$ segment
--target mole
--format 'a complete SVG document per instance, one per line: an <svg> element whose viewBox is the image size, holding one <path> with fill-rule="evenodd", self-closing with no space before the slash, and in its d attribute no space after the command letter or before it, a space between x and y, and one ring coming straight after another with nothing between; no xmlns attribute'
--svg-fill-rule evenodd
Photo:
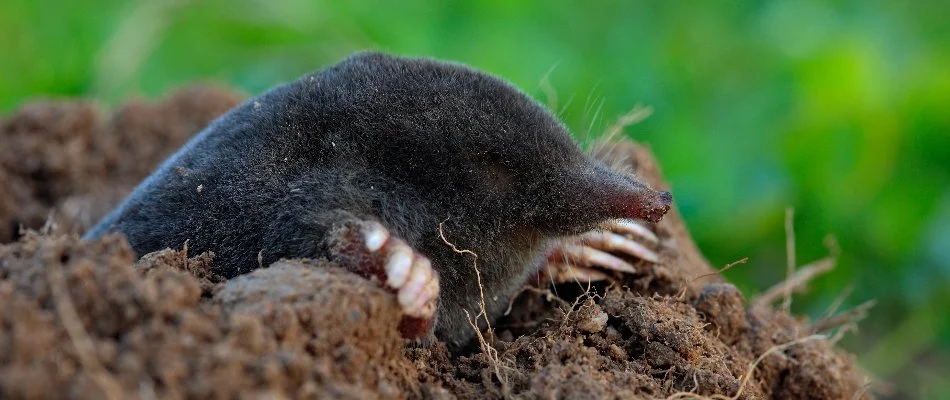
<svg viewBox="0 0 950 400"><path fill-rule="evenodd" d="M465 311L474 317L482 300L490 321L496 319L527 280L550 259L576 260L624 271L630 266L602 250L619 250L655 261L656 255L623 236L598 230L598 224L613 220L615 232L653 236L631 221L657 222L669 210L672 200L669 192L655 191L632 176L616 172L583 151L565 127L552 113L505 80L457 63L363 51L319 71L266 91L222 115L166 160L119 205L84 236L89 239L120 231L139 255L171 247L214 252L213 272L230 279L283 258L326 258L393 291L403 313L399 329L405 338L444 341L450 349L459 349L475 335ZM582 234L588 246L557 240Z"/></svg>

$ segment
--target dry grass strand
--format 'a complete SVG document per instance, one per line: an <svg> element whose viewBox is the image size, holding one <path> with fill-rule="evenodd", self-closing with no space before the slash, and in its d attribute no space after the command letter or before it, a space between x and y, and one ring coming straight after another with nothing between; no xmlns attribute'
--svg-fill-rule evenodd
<svg viewBox="0 0 950 400"><path fill-rule="evenodd" d="M680 392L672 394L665 399L670 400L684 398L692 398L708 400L736 400L741 396L758 365L768 356L776 352L781 351L796 345L816 340L826 340L827 336L815 334L797 339L786 343L772 346L760 355L750 364L742 378L736 393L732 396L726 396L718 394L710 396L697 395L695 392Z"/></svg>
<svg viewBox="0 0 950 400"><path fill-rule="evenodd" d="M446 219L439 224L438 231L440 238L455 252L461 254L467 254L473 256L473 267L476 274L476 278L480 296L479 307L479 312L473 319L467 309L463 310L466 314L469 323L475 332L479 342L482 351L490 361L497 377L502 385L502 393L509 393L507 378L501 373L501 360L499 359L497 350L486 340L480 329L478 329L476 322L480 315L485 320L487 332L492 333L491 322L487 314L483 283L482 285L480 271L477 264L478 255L473 251L466 249L460 249L446 238L444 234L444 223L449 219Z"/></svg>
<svg viewBox="0 0 950 400"><path fill-rule="evenodd" d="M748 262L749 258L745 256L745 258L740 259L726 265L717 271L699 275L693 278L686 282L681 290L677 295L676 298L681 301L684 299L689 287L693 283L698 280L706 277L718 275L730 269L734 266L740 264L744 264Z"/></svg>
<svg viewBox="0 0 950 400"><path fill-rule="evenodd" d="M795 272L792 276L770 288L751 302L753 307L759 307L766 306L783 297L786 292L796 292L800 291L813 279L818 276L828 272L835 268L836 264L836 257L826 257L805 266Z"/></svg>
<svg viewBox="0 0 950 400"><path fill-rule="evenodd" d="M786 250L787 261L786 280L790 279L794 274L796 266L796 244L794 226L794 208L787 208L785 216ZM782 307L786 312L790 310L792 299L792 295L791 286L785 286L784 298Z"/></svg>
<svg viewBox="0 0 950 400"><path fill-rule="evenodd" d="M820 319L812 323L810 327L812 332L820 332L837 327L841 327L850 324L856 324L867 317L870 310L876 305L877 301L872 299L865 302L849 310L839 314Z"/></svg>
<svg viewBox="0 0 950 400"><path fill-rule="evenodd" d="M602 140L607 142L614 140L627 127L640 123L653 114L653 107L643 105L638 103L631 110L617 118L614 124L607 128L604 132Z"/></svg>

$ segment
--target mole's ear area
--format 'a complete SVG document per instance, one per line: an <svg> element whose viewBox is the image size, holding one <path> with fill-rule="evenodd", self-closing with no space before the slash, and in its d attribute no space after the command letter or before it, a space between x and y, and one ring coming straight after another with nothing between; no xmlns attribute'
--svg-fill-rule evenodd
<svg viewBox="0 0 950 400"><path fill-rule="evenodd" d="M549 204L549 211L554 211L552 217L558 219L564 228L571 228L598 223L610 219L628 218L657 222L670 210L672 199L670 192L653 190L630 176L617 172L598 162L594 162L577 170L568 172L554 183L556 187L555 204Z"/></svg>

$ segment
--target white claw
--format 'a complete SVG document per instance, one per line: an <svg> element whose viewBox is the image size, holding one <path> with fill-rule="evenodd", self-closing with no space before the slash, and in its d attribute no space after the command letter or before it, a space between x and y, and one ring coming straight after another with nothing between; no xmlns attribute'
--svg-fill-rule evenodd
<svg viewBox="0 0 950 400"><path fill-rule="evenodd" d="M400 288L406 281L409 276L412 264L413 256L412 250L407 246L402 245L395 248L389 255L385 265L387 277L387 284L394 289Z"/></svg>
<svg viewBox="0 0 950 400"><path fill-rule="evenodd" d="M435 312L436 302L432 301L424 304L421 308L414 310L414 313L409 315L421 318L430 318Z"/></svg>
<svg viewBox="0 0 950 400"><path fill-rule="evenodd" d="M659 256L653 251L648 249L641 244L633 241L629 241L631 242L626 243L623 250L629 254L637 257L641 259L655 264L659 264Z"/></svg>
<svg viewBox="0 0 950 400"><path fill-rule="evenodd" d="M411 307L419 295L425 284L431 276L431 265L428 259L421 257L417 258L412 268L409 280L399 291L398 298L399 303L405 308Z"/></svg>
<svg viewBox="0 0 950 400"><path fill-rule="evenodd" d="M608 280L610 278L608 275L593 269L569 264L559 263L548 263L548 272L556 282L565 282L576 281L582 283Z"/></svg>
<svg viewBox="0 0 950 400"><path fill-rule="evenodd" d="M435 301L430 301L422 304L417 307L410 309L405 310L406 315L413 317L425 319L432 318L432 314L435 314Z"/></svg>
<svg viewBox="0 0 950 400"><path fill-rule="evenodd" d="M413 315L423 317L428 315L421 314L420 312L425 309L427 305L431 303L434 304L435 300L438 296L439 284L439 280L435 275L431 275L429 280L425 284L415 302L410 309L417 312L417 313L408 312Z"/></svg>
<svg viewBox="0 0 950 400"><path fill-rule="evenodd" d="M632 265L621 259L608 253L583 245L564 245L562 251L570 260L585 266L598 266L609 269L630 273L636 273L637 271Z"/></svg>
<svg viewBox="0 0 950 400"><path fill-rule="evenodd" d="M651 246L657 246L659 243L659 238L650 229L639 223L629 220L613 220L605 223L605 228L606 228L617 233L635 235Z"/></svg>
<svg viewBox="0 0 950 400"><path fill-rule="evenodd" d="M370 225L364 234L364 241L368 250L375 252L379 250L389 238L389 232L380 224L375 222L371 222Z"/></svg>
<svg viewBox="0 0 950 400"><path fill-rule="evenodd" d="M423 289L418 295L411 306L407 307L407 313L416 316L420 316L419 311L423 309L426 304L432 300L431 296Z"/></svg>
<svg viewBox="0 0 950 400"><path fill-rule="evenodd" d="M582 242L591 246L608 251L619 251L646 261L653 263L659 263L659 258L657 254L636 241L614 233L598 231L594 231L583 234L581 237Z"/></svg>

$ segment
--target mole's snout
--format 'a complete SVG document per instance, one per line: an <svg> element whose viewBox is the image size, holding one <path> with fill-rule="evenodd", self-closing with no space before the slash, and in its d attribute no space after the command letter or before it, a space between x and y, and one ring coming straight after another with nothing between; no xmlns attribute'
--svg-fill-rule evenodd
<svg viewBox="0 0 950 400"><path fill-rule="evenodd" d="M631 176L619 173L604 166L598 166L592 170L591 182L599 188L590 191L590 199L595 205L594 209L599 209L604 219L612 219L621 218L645 220L651 222L657 222L670 210L672 203L672 195L667 191L657 191L650 188L638 180Z"/></svg>
<svg viewBox="0 0 950 400"><path fill-rule="evenodd" d="M628 218L645 220L651 222L658 222L670 209L672 202L672 195L666 191L655 191L635 181L632 185L616 185L613 191L608 191L605 197L607 217L612 218Z"/></svg>
<svg viewBox="0 0 950 400"><path fill-rule="evenodd" d="M642 219L652 222L658 222L670 209L672 202L672 196L670 192L666 191L654 192L655 196L643 207L643 214Z"/></svg>
<svg viewBox="0 0 950 400"><path fill-rule="evenodd" d="M562 227L568 230L612 219L634 219L657 222L669 211L672 205L672 196L669 192L653 190L633 177L616 172L605 166L594 164L589 168L566 174L566 178L557 182L552 194L553 200L539 222L555 227Z"/></svg>

